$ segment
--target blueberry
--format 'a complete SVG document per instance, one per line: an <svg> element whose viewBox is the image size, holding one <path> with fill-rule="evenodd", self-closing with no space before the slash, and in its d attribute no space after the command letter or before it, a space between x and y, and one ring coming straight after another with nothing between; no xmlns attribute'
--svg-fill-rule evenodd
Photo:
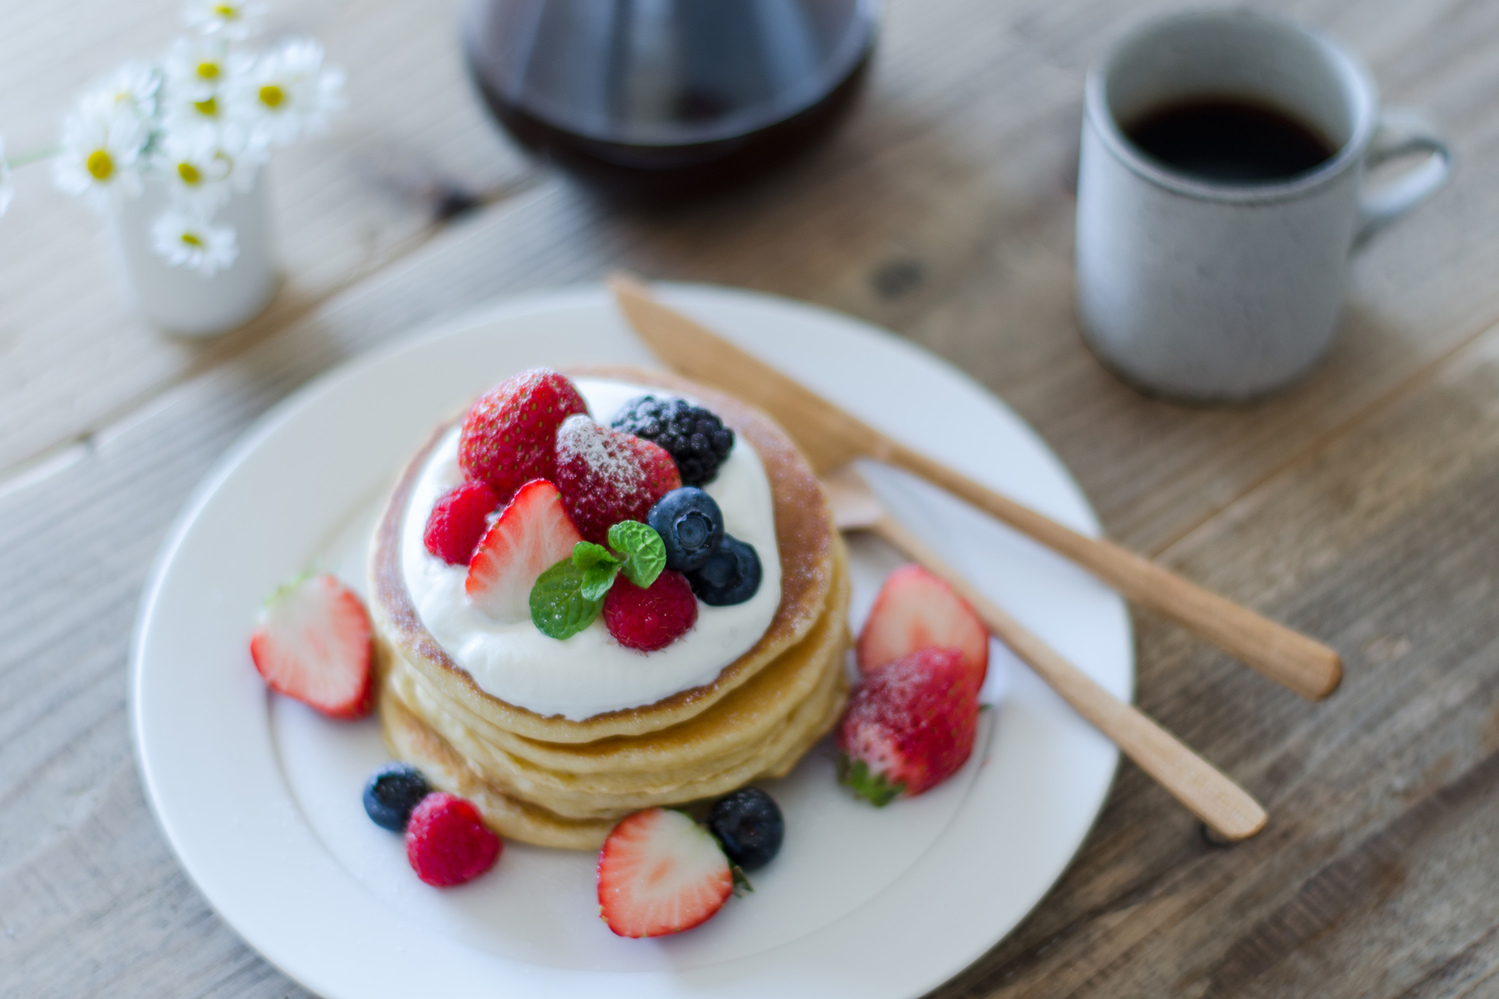
<svg viewBox="0 0 1499 999"><path fill-rule="evenodd" d="M727 858L746 872L761 868L776 856L782 844L784 833L784 822L780 809L770 796L757 788L745 788L720 799L713 805L708 818L709 829L722 846Z"/></svg>
<svg viewBox="0 0 1499 999"><path fill-rule="evenodd" d="M412 810L432 790L421 772L408 764L396 762L383 766L372 775L364 787L363 804L370 819L382 827L397 832L404 831Z"/></svg>
<svg viewBox="0 0 1499 999"><path fill-rule="evenodd" d="M684 487L666 493L651 509L647 516L648 524L662 537L666 550L666 569L687 572L700 567L716 550L724 536L722 515L715 500L700 488Z"/></svg>
<svg viewBox="0 0 1499 999"><path fill-rule="evenodd" d="M696 570L687 573L687 577L693 591L702 602L711 606L724 606L742 603L752 598L760 586L762 571L758 555L753 547L726 534L717 548Z"/></svg>

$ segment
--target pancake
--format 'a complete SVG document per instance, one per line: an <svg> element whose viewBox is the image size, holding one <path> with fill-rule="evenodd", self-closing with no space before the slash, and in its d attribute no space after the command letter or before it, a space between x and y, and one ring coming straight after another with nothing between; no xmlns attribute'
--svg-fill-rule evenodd
<svg viewBox="0 0 1499 999"><path fill-rule="evenodd" d="M374 539L370 568L371 615L377 634L446 701L453 702L505 732L548 743L587 743L614 736L635 736L670 727L697 715L744 683L807 635L823 612L831 586L835 531L823 492L810 467L786 434L767 415L731 397L666 374L629 368L594 368L569 371L569 375L614 378L654 390L689 395L712 410L759 454L771 487L782 573L782 597L773 620L754 646L721 671L715 680L648 705L572 720L559 715L543 716L485 693L426 630L416 613L401 572L401 532L409 494L433 448L452 424L441 426L411 460L391 496Z"/></svg>
<svg viewBox="0 0 1499 999"><path fill-rule="evenodd" d="M690 397L714 411L737 435L737 446L753 446L769 480L781 569L781 598L769 626L750 649L726 666L712 681L643 706L577 720L540 714L485 693L420 623L404 581L400 551L406 509L412 488L451 423L440 428L403 471L375 535L370 568L381 721L390 751L422 769L433 786L469 798L501 835L538 845L575 849L596 849L618 819L640 808L711 798L760 778L784 775L835 723L846 700L849 586L846 549L835 530L819 483L791 440L767 417L738 400L669 375L626 368L591 368L569 371L570 376L616 379L654 391Z"/></svg>

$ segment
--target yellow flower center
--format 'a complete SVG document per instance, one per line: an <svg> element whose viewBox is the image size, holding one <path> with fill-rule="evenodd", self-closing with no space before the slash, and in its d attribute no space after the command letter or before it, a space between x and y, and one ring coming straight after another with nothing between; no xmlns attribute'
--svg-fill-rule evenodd
<svg viewBox="0 0 1499 999"><path fill-rule="evenodd" d="M236 8L229 4L220 3L212 7L213 13L227 20L232 20L238 16L238 12Z"/></svg>
<svg viewBox="0 0 1499 999"><path fill-rule="evenodd" d="M259 93L259 100L269 108L276 108L285 101L285 93L281 87L273 84L268 84L261 87Z"/></svg>
<svg viewBox="0 0 1499 999"><path fill-rule="evenodd" d="M204 61L199 64L196 71L200 78L209 80L216 79L220 73L220 68L218 64L210 61Z"/></svg>
<svg viewBox="0 0 1499 999"><path fill-rule="evenodd" d="M216 116L218 110L215 98L211 97L203 101L195 102L194 107L202 114L206 116Z"/></svg>
<svg viewBox="0 0 1499 999"><path fill-rule="evenodd" d="M202 248L203 242L196 234L189 232L185 232L181 234L181 240L183 243L196 248Z"/></svg>
<svg viewBox="0 0 1499 999"><path fill-rule="evenodd" d="M86 161L86 167L91 175L98 181L106 181L113 174L114 166L110 155L106 150L101 149L91 152Z"/></svg>
<svg viewBox="0 0 1499 999"><path fill-rule="evenodd" d="M187 162L183 162L178 164L178 173L183 182L189 185L194 185L199 184L202 178L200 172L193 164Z"/></svg>

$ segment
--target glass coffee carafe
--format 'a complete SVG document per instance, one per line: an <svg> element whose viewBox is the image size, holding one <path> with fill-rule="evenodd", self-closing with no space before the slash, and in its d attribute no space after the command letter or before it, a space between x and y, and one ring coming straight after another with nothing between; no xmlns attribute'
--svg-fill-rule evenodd
<svg viewBox="0 0 1499 999"><path fill-rule="evenodd" d="M657 198L686 196L719 188L783 161L832 129L859 90L875 43L878 13L876 0L472 0L465 13L463 35L468 66L490 109L516 139L532 150L612 192Z"/></svg>

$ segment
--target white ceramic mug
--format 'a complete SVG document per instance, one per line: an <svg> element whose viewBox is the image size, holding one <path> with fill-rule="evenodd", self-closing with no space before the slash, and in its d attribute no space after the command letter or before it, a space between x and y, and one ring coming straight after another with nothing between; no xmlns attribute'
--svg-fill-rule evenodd
<svg viewBox="0 0 1499 999"><path fill-rule="evenodd" d="M1338 321L1348 255L1368 236L1433 193L1451 174L1451 155L1445 143L1411 116L1380 113L1376 86L1361 61L1320 34L1285 19L1244 11L1212 11L1177 15L1149 24L1123 40L1089 74L1080 158L1076 239L1077 309L1087 341L1107 366L1142 389L1177 398L1206 401L1242 400L1282 387L1307 371L1326 351ZM1123 131L1145 114L1186 100L1243 98L1281 110L1319 131L1337 152L1308 172L1270 183L1246 184L1215 181L1176 170L1142 152ZM1364 170L1389 159L1425 153L1424 162L1383 187L1366 190Z"/></svg>

